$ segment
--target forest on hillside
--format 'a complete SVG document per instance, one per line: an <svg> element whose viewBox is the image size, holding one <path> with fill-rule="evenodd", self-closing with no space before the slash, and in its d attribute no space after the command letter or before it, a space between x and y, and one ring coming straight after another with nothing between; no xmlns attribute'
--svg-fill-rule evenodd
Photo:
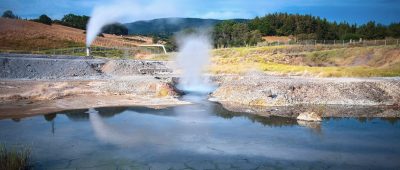
<svg viewBox="0 0 400 170"><path fill-rule="evenodd" d="M273 14L269 14L262 17L257 17L251 20L246 23L242 23L227 21L217 24L214 29L214 42L216 47L226 47L252 45L263 40L261 40L261 36L293 36L297 40L351 40L367 39L365 40L392 38L400 38L400 22L394 23L387 25L380 24L373 21L360 25L343 22L339 23L335 22L331 22L324 18L308 15L281 13L275 13Z"/></svg>
<svg viewBox="0 0 400 170"><path fill-rule="evenodd" d="M281 13L274 13L248 20L227 20L219 22L215 21L200 21L203 19L184 19L178 24L185 24L184 30L178 30L171 24L164 25L170 22L161 22L157 20L146 21L147 24L135 24L138 26L143 25L144 28L126 27L133 24L121 24L117 23L105 26L102 32L105 33L120 35L127 35L133 29L149 29L148 26L152 22L158 22L153 24L163 28L161 32L153 32L149 36L153 36L156 44L160 39L166 42L169 49L172 50L176 49L175 41L173 37L174 33L179 32L194 32L186 30L190 29L201 28L200 23L207 23L207 26L211 28L212 36L215 48L224 47L235 47L255 45L259 42L263 41L262 36L288 36L293 37L294 41L301 40L355 40L364 39L366 40L392 38L400 38L400 22L397 22L385 25L372 21L359 25L346 22L332 22L320 17L308 15ZM60 20L53 20L48 16L43 14L36 19L32 19L32 21L39 22L50 25L54 23L85 30L90 17L83 15L67 14ZM10 11L5 11L2 17L17 19L22 19ZM165 33L165 30L172 30L176 32ZM173 27L175 28L166 28L164 27Z"/></svg>

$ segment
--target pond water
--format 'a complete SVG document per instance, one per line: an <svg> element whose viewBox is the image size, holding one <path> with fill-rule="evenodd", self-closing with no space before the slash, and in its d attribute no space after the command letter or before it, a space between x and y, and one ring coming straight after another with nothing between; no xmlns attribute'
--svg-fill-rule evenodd
<svg viewBox="0 0 400 170"><path fill-rule="evenodd" d="M214 103L201 101L192 105L180 106L163 109L153 109L142 107L96 108L60 112L41 116L36 116L20 119L6 119L0 120L0 141L8 146L19 145L29 145L32 150L32 162L35 169L258 169L344 169L400 169L400 124L397 119L363 118L328 118L320 123L299 122L294 118L271 117L267 118L248 114L231 112L225 109L221 105Z"/></svg>

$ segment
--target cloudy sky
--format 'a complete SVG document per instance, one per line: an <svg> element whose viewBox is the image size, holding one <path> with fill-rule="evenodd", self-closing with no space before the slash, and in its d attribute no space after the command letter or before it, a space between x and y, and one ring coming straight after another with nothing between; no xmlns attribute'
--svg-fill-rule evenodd
<svg viewBox="0 0 400 170"><path fill-rule="evenodd" d="M222 19L237 18L253 18L256 16L262 16L268 13L279 12L310 14L326 18L332 21L346 21L360 24L372 20L386 24L400 21L400 0L166 0L155 3L165 3L157 6L159 6L158 10L164 10L163 7L168 8L169 11L174 11L164 15L167 17L193 17ZM18 15L24 18L34 18L42 14L46 14L53 18L60 19L64 14L71 13L82 15L91 15L93 8L99 5L103 5L119 3L124 3L124 1L131 1L143 5L148 5L155 2L151 0L0 0L0 12L7 10L11 10ZM144 19L153 19L150 14ZM160 17L158 15L153 17Z"/></svg>

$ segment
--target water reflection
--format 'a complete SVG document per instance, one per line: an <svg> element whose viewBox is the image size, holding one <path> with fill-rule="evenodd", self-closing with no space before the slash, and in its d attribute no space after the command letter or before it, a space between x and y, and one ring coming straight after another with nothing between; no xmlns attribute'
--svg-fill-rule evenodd
<svg viewBox="0 0 400 170"><path fill-rule="evenodd" d="M14 142L25 141L33 142L35 146L36 158L40 160L56 159L61 160L68 160L61 165L52 165L53 169L62 168L88 167L87 164L97 165L99 164L116 165L114 161L139 162L151 166L156 169L154 165L169 164L158 169L167 169L180 163L181 170L186 167L205 167L202 165L217 165L221 167L237 166L241 169L276 167L286 168L291 166L299 169L310 168L324 169L333 166L339 169L380 167L392 168L400 166L395 160L400 159L400 130L398 119L379 118L328 118L321 122L310 122L298 121L294 118L273 116L265 117L247 113L229 111L220 105L195 98L185 98L196 102L196 104L160 109L154 109L142 107L97 108L67 111L23 120L17 123L7 120L0 121L0 134L3 140ZM51 124L52 135L48 130Z"/></svg>
<svg viewBox="0 0 400 170"><path fill-rule="evenodd" d="M44 115L45 120L49 122L53 121L56 117L58 115L55 113L52 113Z"/></svg>
<svg viewBox="0 0 400 170"><path fill-rule="evenodd" d="M315 123L303 122L299 123L295 118L291 117L285 117L273 115L269 116L262 116L251 113L239 112L234 112L226 109L220 104L216 103L212 103L205 101L200 98L191 97L185 99L197 102L196 108L186 107L179 106L160 109L157 109L145 107L121 107L99 108L95 108L99 116L103 118L110 118L122 113L122 112L127 111L136 112L142 114L146 114L164 116L171 116L175 117L180 116L189 116L186 118L195 118L194 116L200 115L203 113L208 113L205 115L215 115L222 118L227 119L241 117L251 120L249 121L260 123L265 126L275 127L294 126L300 125L311 128L321 128ZM57 114L66 115L71 121L89 121L88 109L81 109L77 110L72 110L64 111L56 113L52 113L44 115L45 120L49 122L56 118ZM365 123L370 122L377 119L387 122L392 125L399 123L399 118L393 117L382 117L378 118L374 117L355 117L354 119L361 123ZM339 120L344 119L343 117L329 117L324 120ZM22 120L19 118L12 118L12 120L16 122L20 122ZM197 112L193 115L189 115L197 110L202 110L201 112Z"/></svg>

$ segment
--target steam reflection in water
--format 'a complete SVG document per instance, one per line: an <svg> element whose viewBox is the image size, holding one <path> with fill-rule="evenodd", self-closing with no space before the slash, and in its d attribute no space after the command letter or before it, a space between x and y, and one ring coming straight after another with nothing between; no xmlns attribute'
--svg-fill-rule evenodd
<svg viewBox="0 0 400 170"><path fill-rule="evenodd" d="M388 158L388 155L383 153L361 153L343 152L339 150L331 149L322 149L319 142L323 141L331 145L338 142L345 146L359 143L366 148L375 146L374 143L355 138L347 139L349 141L343 141L339 138L334 139L330 138L331 141L326 141L322 132L321 125L317 123L303 122L294 120L293 125L298 125L312 129L310 134L297 135L289 131L279 131L272 127L268 128L266 127L260 131L260 125L249 125L240 121L228 121L216 118L212 113L215 109L216 104L211 104L207 102L200 102L197 98L193 98L199 103L193 105L177 107L173 108L173 116L150 115L133 111L129 113L137 121L124 124L123 127L107 125L93 108L89 110L90 117L90 121L97 137L101 140L122 147L139 147L143 145L149 145L158 152L175 152L178 150L192 153L210 155L229 155L234 156L241 155L247 157L263 157L267 159L272 159L298 161L322 161L326 163L336 163L340 154L340 162L357 165L363 165L378 162L394 163L394 159ZM394 154L392 158L399 158L400 155ZM298 146L296 139L300 140ZM304 141L308 141L304 147ZM289 136L296 136L294 139Z"/></svg>
<svg viewBox="0 0 400 170"><path fill-rule="evenodd" d="M348 118L326 119L318 124L298 121L292 118L278 117L264 117L243 113L230 112L218 104L205 101L201 98L190 96L185 96L184 100L189 100L196 104L159 109L153 109L142 107L130 107L100 108L66 111L55 114L18 119L6 119L0 120L0 141L9 144L25 144L32 145L33 158L37 169L50 169L99 167L104 165L104 169L117 169L124 165L135 166L140 163L140 169L166 169L170 168L179 169L184 169L188 166L200 169L212 169L217 165L222 169L228 169L232 165L240 169L265 168L272 167L286 169L294 168L305 169L309 168L324 169L331 167L335 169L398 169L400 156L400 124L397 119Z"/></svg>

